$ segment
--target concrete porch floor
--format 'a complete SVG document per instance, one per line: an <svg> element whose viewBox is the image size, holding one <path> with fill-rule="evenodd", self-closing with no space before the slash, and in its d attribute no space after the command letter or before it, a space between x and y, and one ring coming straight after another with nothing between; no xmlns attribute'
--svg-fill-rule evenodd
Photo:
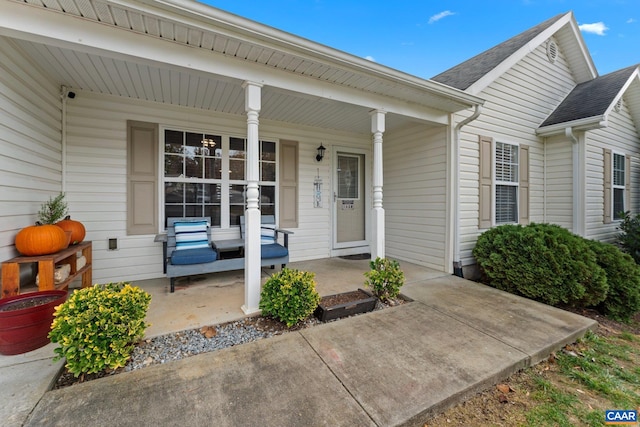
<svg viewBox="0 0 640 427"><path fill-rule="evenodd" d="M176 283L176 289L173 294L169 292L169 279L163 278L132 282L152 295L152 299L146 320L152 325L146 330L146 336L151 337L207 325L219 324L247 317L241 309L244 302L244 270L239 270L181 278ZM316 273L317 291L322 296L364 288L364 273L369 270L369 260L348 260L340 258L325 259L290 263L289 268ZM448 275L448 274L409 263L400 262L407 284L422 280ZM262 268L262 284L275 272L280 271L278 267L274 270Z"/></svg>

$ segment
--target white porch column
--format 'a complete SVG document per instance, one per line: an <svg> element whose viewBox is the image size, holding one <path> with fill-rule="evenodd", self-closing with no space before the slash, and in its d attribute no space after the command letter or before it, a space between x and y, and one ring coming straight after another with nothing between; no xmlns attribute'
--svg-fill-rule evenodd
<svg viewBox="0 0 640 427"><path fill-rule="evenodd" d="M258 182L259 178L259 114L261 107L261 84L246 81L243 85L245 92L245 110L247 114L247 136L246 169L247 188L246 193L247 208L245 212L245 302L242 308L245 314L250 314L259 311L259 307L261 287L261 261L260 230L261 214L258 206L259 198Z"/></svg>
<svg viewBox="0 0 640 427"><path fill-rule="evenodd" d="M372 224L371 258L374 259L378 257L385 258L385 213L383 207L383 133L385 130L385 111L375 110L371 112L371 127L373 135L373 195Z"/></svg>

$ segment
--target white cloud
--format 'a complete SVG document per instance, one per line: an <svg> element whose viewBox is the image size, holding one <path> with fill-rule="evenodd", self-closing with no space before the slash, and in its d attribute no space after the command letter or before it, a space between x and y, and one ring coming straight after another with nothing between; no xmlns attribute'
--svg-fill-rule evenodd
<svg viewBox="0 0 640 427"><path fill-rule="evenodd" d="M635 23L636 21L637 20L633 18L629 18L626 22L628 24Z"/></svg>
<svg viewBox="0 0 640 427"><path fill-rule="evenodd" d="M597 23L585 24L579 25L580 32L581 31L587 33L595 34L597 35L604 36L606 31L609 29L603 22L595 22Z"/></svg>
<svg viewBox="0 0 640 427"><path fill-rule="evenodd" d="M451 10L446 10L430 17L428 23L431 24L440 20L448 16L456 15L454 14L456 13L449 11Z"/></svg>
<svg viewBox="0 0 640 427"><path fill-rule="evenodd" d="M371 56L365 56L365 59L373 62L376 62L375 58Z"/></svg>

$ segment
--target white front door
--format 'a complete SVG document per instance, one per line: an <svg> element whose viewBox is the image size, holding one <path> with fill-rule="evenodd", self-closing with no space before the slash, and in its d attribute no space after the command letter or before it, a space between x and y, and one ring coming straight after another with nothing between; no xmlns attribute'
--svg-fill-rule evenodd
<svg viewBox="0 0 640 427"><path fill-rule="evenodd" d="M334 161L335 167L333 181L334 221L334 249L356 248L367 245L366 226L365 165L365 154L347 151L336 151Z"/></svg>

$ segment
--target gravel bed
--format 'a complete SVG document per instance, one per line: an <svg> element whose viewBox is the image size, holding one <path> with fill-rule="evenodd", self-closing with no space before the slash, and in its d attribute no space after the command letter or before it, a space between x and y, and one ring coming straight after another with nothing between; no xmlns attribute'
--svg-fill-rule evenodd
<svg viewBox="0 0 640 427"><path fill-rule="evenodd" d="M134 348L130 360L125 367L124 371L131 371L155 364L160 364L207 352L214 351L274 336L275 332L258 330L254 325L246 321L238 321L215 327L216 335L208 339L200 329L188 330L144 340Z"/></svg>

